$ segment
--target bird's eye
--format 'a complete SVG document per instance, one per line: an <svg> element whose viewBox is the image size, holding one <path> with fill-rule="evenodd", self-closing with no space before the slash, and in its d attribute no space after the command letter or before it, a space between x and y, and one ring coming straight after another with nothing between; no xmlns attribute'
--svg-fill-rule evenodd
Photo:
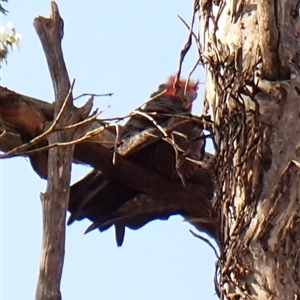
<svg viewBox="0 0 300 300"><path fill-rule="evenodd" d="M183 92L184 92L183 88L180 86L176 88L176 94L179 96L183 96Z"/></svg>
<svg viewBox="0 0 300 300"><path fill-rule="evenodd" d="M186 99L182 97L182 102L183 108L187 109L186 108L189 106L189 101Z"/></svg>

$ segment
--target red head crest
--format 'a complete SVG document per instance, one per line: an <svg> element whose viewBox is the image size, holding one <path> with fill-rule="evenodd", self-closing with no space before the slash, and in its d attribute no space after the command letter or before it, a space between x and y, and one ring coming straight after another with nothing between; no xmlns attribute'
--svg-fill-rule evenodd
<svg viewBox="0 0 300 300"><path fill-rule="evenodd" d="M188 80L181 78L176 82L176 76L172 76L171 75L165 85L165 95L174 96L176 96L184 99L188 102L186 104L188 109L191 109L193 101L195 100L197 96L197 92L199 85L199 81Z"/></svg>

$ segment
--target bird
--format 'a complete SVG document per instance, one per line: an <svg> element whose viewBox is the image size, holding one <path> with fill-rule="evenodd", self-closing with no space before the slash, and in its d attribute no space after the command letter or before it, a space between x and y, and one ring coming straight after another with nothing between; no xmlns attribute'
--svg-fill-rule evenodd
<svg viewBox="0 0 300 300"><path fill-rule="evenodd" d="M149 101L143 106L131 113L131 117L123 127L118 138L118 146L116 151L123 155L132 162L136 163L171 180L175 180L184 185L186 181L198 182L208 180L201 175L199 180L197 169L186 160L186 156L191 160L198 161L202 159L205 146L205 141L202 124L191 115L192 105L197 96L199 82L170 76L166 82L159 85L157 90L150 95ZM92 225L88 228L87 232L98 228L102 232L114 225L115 229L116 242L119 247L123 244L126 227L136 230L153 220L160 219L165 220L176 213L185 217L189 215L178 202L171 203L163 199L146 195L99 170L94 169L84 178L71 186L68 210L70 214L68 225L86 218L92 221ZM175 128L166 133L166 128ZM124 151L127 147L130 151ZM208 186L212 186L210 180Z"/></svg>

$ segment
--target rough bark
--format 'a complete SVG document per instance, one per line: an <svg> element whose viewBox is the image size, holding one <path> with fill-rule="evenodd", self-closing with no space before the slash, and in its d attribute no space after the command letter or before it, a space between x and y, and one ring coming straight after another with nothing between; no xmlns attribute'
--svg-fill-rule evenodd
<svg viewBox="0 0 300 300"><path fill-rule="evenodd" d="M65 237L66 212L68 204L71 166L73 155L73 146L66 147L54 147L49 150L48 161L48 173L47 190L41 197L43 216L43 233L42 250L39 275L36 292L36 300L61 300L60 284L64 259ZM61 46L61 42L63 35L63 21L59 14L57 5L53 2L51 4L51 14L50 18L39 17L34 20L34 26L41 41L46 57L54 89L55 98L54 109L54 119L57 120L57 126L62 127L73 124L85 118L91 107L91 103L87 103L87 106L82 109L76 109L73 105L71 87L68 75L64 61ZM49 144L71 141L73 138L74 130L62 130L60 131L55 131L47 137Z"/></svg>
<svg viewBox="0 0 300 300"><path fill-rule="evenodd" d="M300 255L300 203L300 104L300 40L299 1L281 0L275 2L262 0L232 0L227 2L216 0L195 0L195 10L199 10L201 25L200 59L205 63L207 74L207 85L205 101L205 112L214 122L210 127L215 140L217 163L214 171L218 184L215 209L222 228L218 234L215 226L213 237L219 236L220 252L218 285L220 297L228 299L300 299ZM60 299L59 284L63 259L64 230L66 203L68 196L69 175L73 149L70 145L66 148L54 148L50 150L48 167L37 168L41 176L47 177L46 173L50 174L48 186L43 202L46 210L51 203L57 205L59 213L54 209L52 216L56 216L57 220L45 215L45 220L58 224L61 235L56 236L57 232L48 233L52 243L48 244L50 240L44 239L45 255L53 251L57 263L47 259L42 260L40 288L50 279L53 290L38 288L37 299ZM112 152L101 145L97 147L92 142L84 142L75 149L75 158L103 169L132 187L138 186L146 193L155 193L157 183L162 196L170 199L174 190L180 201L190 200L203 194L198 187L180 188L166 182L156 174L150 173L117 156L117 164L112 164ZM42 133L49 119L46 112L49 107L41 114L34 112L34 117L42 119L34 126L24 124L24 118L11 120L10 113L17 115L33 112L26 107L27 100L21 99L25 106L20 106L21 110L9 110L0 96L1 127L7 131L0 139L0 146L6 151L19 143L23 133L15 131L21 121L30 139ZM70 88L67 74L61 75L64 79L58 80L58 72L51 72L58 101L52 119L56 116ZM59 128L78 121L78 116L69 97L66 109L75 113L61 116ZM75 136L73 131L57 131L48 138L49 143L71 140ZM101 153L102 161L87 160L83 154L87 147ZM144 174L138 180L127 175L130 168ZM66 188L59 190L53 188L64 171L65 181L58 184ZM59 46L62 32L60 29L52 44ZM43 19L49 31L52 20ZM60 59L57 65L59 70L66 68ZM48 56L50 70L53 62L53 56ZM54 15L58 12L56 6L52 3ZM45 276L47 272L53 273L55 277ZM49 201L49 194L57 195ZM200 208L194 205L195 213ZM53 240L60 241L54 246ZM44 261L50 268L43 266ZM48 224L44 222L46 232ZM49 295L43 298L42 293ZM59 161L54 159L64 157Z"/></svg>
<svg viewBox="0 0 300 300"><path fill-rule="evenodd" d="M211 129L215 138L217 162L215 169L215 175L219 184L217 195L217 210L221 221L219 275L218 280L219 292L221 299L300 299L300 200L300 159L299 155L300 135L300 38L299 1L290 0L270 1L260 0L232 1L199 1L199 12L201 28L202 52L200 56L206 67L207 74L205 112L215 121Z"/></svg>

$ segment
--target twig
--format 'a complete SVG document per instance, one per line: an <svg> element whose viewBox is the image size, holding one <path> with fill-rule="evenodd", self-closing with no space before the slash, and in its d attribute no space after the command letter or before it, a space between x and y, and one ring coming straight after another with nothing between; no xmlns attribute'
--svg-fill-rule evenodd
<svg viewBox="0 0 300 300"><path fill-rule="evenodd" d="M112 97L110 96L114 95L114 93L98 94L88 93L84 93L74 98L73 101L77 100L82 97L89 96L94 97L92 98L97 97Z"/></svg>
<svg viewBox="0 0 300 300"><path fill-rule="evenodd" d="M57 116L46 131L41 134L29 142L25 144L23 144L3 154L0 154L0 159L5 158L7 158L15 156L16 154L19 155L26 152L25 151L25 150L34 145L35 145L45 138L52 132L53 132L63 113L66 107L69 98L72 92L72 90L74 86L75 80L73 80L71 87L66 97L65 98L63 103Z"/></svg>
<svg viewBox="0 0 300 300"><path fill-rule="evenodd" d="M197 238L201 239L203 241L213 250L215 255L218 260L219 258L219 257L218 253L216 249L208 239L198 234L197 234L191 230L189 230L192 235Z"/></svg>
<svg viewBox="0 0 300 300"><path fill-rule="evenodd" d="M97 116L102 112L98 113L95 111L91 116L84 120L71 125L66 126L61 128L55 128L62 114L60 113L58 117L54 120L50 127L44 132L33 139L29 143L22 144L3 154L0 154L0 159L5 159L22 155L26 155L38 153L49 149L54 147L51 145L28 151L25 150L35 145L45 138L51 133L55 130L60 131L70 129L75 129L83 125L86 125L90 123L95 120ZM102 131L101 127L95 130L91 131L84 135L82 139L76 139L74 144L89 138L97 134ZM65 104L61 108L60 112L65 109ZM66 98L64 103L66 103L69 96L69 93ZM74 80L71 87L73 89ZM71 89L70 92L71 94Z"/></svg>
<svg viewBox="0 0 300 300"><path fill-rule="evenodd" d="M133 110L134 111L140 110L142 107L143 106L152 101L160 97L165 94L166 90L163 90L161 93L157 94L154 96L150 98L146 101Z"/></svg>
<svg viewBox="0 0 300 300"><path fill-rule="evenodd" d="M70 125L60 128L55 129L58 130L56 131L63 130L72 129L77 128L83 125L87 125L87 124L92 122L92 121L96 120L96 118L100 113L95 112L91 114L91 116L84 120L71 125Z"/></svg>
<svg viewBox="0 0 300 300"><path fill-rule="evenodd" d="M2 131L0 135L0 138L4 136L7 132L6 128L5 130ZM1 158L1 157L0 156L0 158Z"/></svg>
<svg viewBox="0 0 300 300"><path fill-rule="evenodd" d="M155 127L159 129L164 136L167 137L167 134L163 128L148 114L141 111L135 110L130 114L131 116L138 115L139 115L147 119L152 122Z"/></svg>
<svg viewBox="0 0 300 300"><path fill-rule="evenodd" d="M120 132L118 124L114 123L116 124L113 124L115 128L116 132L115 142L114 146L113 159L113 164L117 163L116 162L116 154L119 141L119 138Z"/></svg>
<svg viewBox="0 0 300 300"><path fill-rule="evenodd" d="M184 24L187 28L189 30L190 30L193 28L189 26L183 18L179 15L177 15L178 17ZM193 31L192 29L192 34L195 40L198 41L198 37L197 36Z"/></svg>
<svg viewBox="0 0 300 300"><path fill-rule="evenodd" d="M135 151L140 150L149 145L157 141L162 138L162 133L159 129L155 127L156 128L150 128L143 131L133 137L128 141L127 140L122 144L118 147L118 153L122 156L127 156L129 152L130 154L134 153ZM184 119L181 121L173 122L169 122L172 124L167 126L163 127L163 131L165 132L168 137L169 132L170 133L180 126L181 126L192 121L188 119ZM177 119L177 115L176 117L173 116L175 121Z"/></svg>
<svg viewBox="0 0 300 300"><path fill-rule="evenodd" d="M176 75L176 80L175 78L174 86L176 87L178 82L180 79L181 72L184 59L190 48L192 44L193 28L195 20L195 16L198 10L199 5L199 1L197 0L195 0L194 5L194 7L192 19L189 33L187 41L180 53L179 66L178 71Z"/></svg>

